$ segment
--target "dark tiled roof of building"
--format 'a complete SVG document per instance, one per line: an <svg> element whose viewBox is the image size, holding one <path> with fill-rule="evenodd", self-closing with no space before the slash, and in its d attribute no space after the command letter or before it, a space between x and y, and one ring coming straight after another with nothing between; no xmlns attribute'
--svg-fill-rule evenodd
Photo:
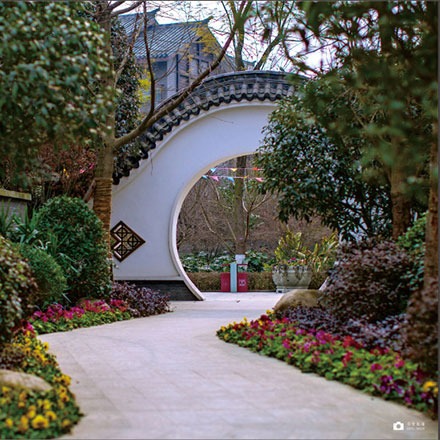
<svg viewBox="0 0 440 440"><path fill-rule="evenodd" d="M216 106L243 101L274 101L292 95L296 88L286 80L286 74L279 72L257 71L247 71L245 72L235 72L211 77L207 79L199 86L179 105L145 131L140 138L142 146L138 152L130 156L118 158L113 176L113 182L117 185L122 177L128 177L132 168L139 168L141 160L148 158L150 150L156 148L156 143L160 141L183 121L186 121L202 112ZM166 105L177 96L172 96L161 103L157 110Z"/></svg>
<svg viewBox="0 0 440 440"><path fill-rule="evenodd" d="M149 45L151 56L154 59L167 57L185 49L186 45L193 43L201 38L202 31L210 31L207 25L208 20L178 23L161 24L157 24L153 15L151 19L147 14L147 18L153 23L149 26L147 20L147 40ZM144 26L143 22L143 18L141 14L128 14L119 16L119 18L126 31L129 36L133 33L135 26ZM142 30L134 45L134 50L135 56L139 59L145 58L146 54L143 34Z"/></svg>

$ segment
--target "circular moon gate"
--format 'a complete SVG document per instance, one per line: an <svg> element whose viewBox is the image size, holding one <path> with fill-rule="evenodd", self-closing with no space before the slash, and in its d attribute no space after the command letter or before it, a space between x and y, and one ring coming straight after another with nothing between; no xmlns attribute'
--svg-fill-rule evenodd
<svg viewBox="0 0 440 440"><path fill-rule="evenodd" d="M287 83L283 74L271 72L244 72L213 77L206 81L176 109L153 126L143 137L144 146L138 157L131 157L119 165L114 177L112 219L113 252L115 259L114 280L127 281L169 292L172 300L204 300L203 295L186 275L179 258L176 241L177 223L182 204L192 187L209 169L222 162L238 156L255 153L260 143L262 129L267 123L268 115L274 110L276 101L293 93L293 86Z"/></svg>

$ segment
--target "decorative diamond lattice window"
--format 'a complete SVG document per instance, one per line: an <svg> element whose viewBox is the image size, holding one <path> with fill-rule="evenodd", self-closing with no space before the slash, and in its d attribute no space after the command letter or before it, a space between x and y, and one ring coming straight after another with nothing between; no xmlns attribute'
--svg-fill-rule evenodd
<svg viewBox="0 0 440 440"><path fill-rule="evenodd" d="M121 221L111 229L112 245L111 247L114 257L120 261L122 261L126 258L142 245L146 242L140 236L124 223Z"/></svg>

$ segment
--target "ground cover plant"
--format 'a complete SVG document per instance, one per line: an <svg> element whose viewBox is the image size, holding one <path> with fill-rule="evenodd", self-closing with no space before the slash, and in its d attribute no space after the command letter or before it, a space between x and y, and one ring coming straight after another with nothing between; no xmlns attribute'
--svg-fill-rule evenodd
<svg viewBox="0 0 440 440"><path fill-rule="evenodd" d="M168 296L152 289L142 288L126 283L114 283L111 294L104 300L98 300L84 299L78 302L78 306L66 307L60 304L52 304L45 311L39 310L34 312L30 319L30 323L38 334L72 330L78 328L95 326L138 317L144 317L171 311Z"/></svg>
<svg viewBox="0 0 440 440"><path fill-rule="evenodd" d="M50 306L44 311L35 311L31 318L30 323L38 334L42 334L55 332L72 330L78 328L94 326L132 318L127 306L123 301L113 300L108 304L104 301L94 301L86 300L81 302L81 306L75 306L67 309L60 304L54 304Z"/></svg>
<svg viewBox="0 0 440 440"><path fill-rule="evenodd" d="M15 438L57 438L64 434L68 433L81 417L80 411L69 388L70 378L61 372L54 357L47 352L49 344L40 342L30 330L15 336L13 340L0 354L0 367L35 375L40 377L53 387L47 391L36 391L2 385L0 389L0 438L6 439Z"/></svg>
<svg viewBox="0 0 440 440"><path fill-rule="evenodd" d="M437 378L431 377L419 368L416 363L404 360L398 351L381 347L369 348L368 344L356 339L349 335L339 336L320 329L312 328L305 329L286 317L279 319L273 312L269 311L258 319L249 322L246 318L241 322L221 327L217 332L217 336L223 340L284 361L299 368L303 371L316 373L330 380L337 380L370 394L394 401L427 413L433 417L437 414L438 402Z"/></svg>

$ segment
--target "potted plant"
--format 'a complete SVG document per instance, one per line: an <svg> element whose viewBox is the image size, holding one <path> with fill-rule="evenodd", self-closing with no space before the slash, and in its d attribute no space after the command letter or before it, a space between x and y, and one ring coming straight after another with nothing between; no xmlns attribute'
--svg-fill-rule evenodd
<svg viewBox="0 0 440 440"><path fill-rule="evenodd" d="M279 241L278 246L275 251L275 255L277 264L273 266L272 277L275 284L277 293L284 293L290 290L300 288L308 288L311 280L313 271L309 264L311 257L311 253L302 243L302 232L295 233L288 228L285 234Z"/></svg>

